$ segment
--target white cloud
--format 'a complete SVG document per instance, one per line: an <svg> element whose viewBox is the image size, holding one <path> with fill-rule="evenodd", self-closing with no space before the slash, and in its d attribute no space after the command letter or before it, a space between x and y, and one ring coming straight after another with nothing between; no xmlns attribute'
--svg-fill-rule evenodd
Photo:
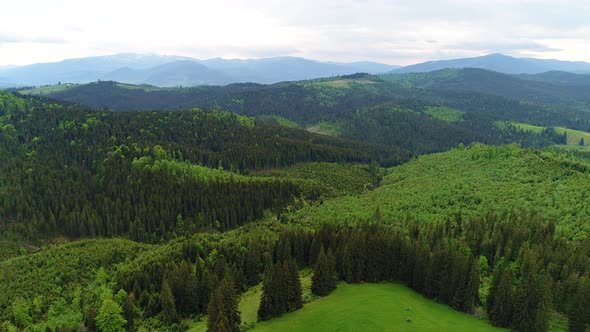
<svg viewBox="0 0 590 332"><path fill-rule="evenodd" d="M4 4L0 16L0 65L53 61L67 58L125 52L148 52L199 57L258 57L282 55L303 56L316 59L342 61L373 60L397 64L407 64L431 59L470 56L493 52L504 52L512 55L590 61L590 22L587 18L590 8L589 1L511 0L484 1L480 0L417 0L413 1L361 0L172 0L163 1L143 0L19 0Z"/></svg>

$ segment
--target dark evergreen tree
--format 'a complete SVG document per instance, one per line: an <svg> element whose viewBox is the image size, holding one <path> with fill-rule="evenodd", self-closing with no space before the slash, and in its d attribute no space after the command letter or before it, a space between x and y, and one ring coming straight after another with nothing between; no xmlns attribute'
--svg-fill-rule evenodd
<svg viewBox="0 0 590 332"><path fill-rule="evenodd" d="M547 276L543 274L536 275L533 268L526 269L523 277L522 284L516 291L514 299L513 322L513 326L516 330L525 332L542 331L546 331L548 327L548 318L547 297L549 292Z"/></svg>
<svg viewBox="0 0 590 332"><path fill-rule="evenodd" d="M336 288L337 284L337 277L335 269L335 261L330 250L327 255L322 245L314 270L314 274L312 278L312 294L319 296L325 296L332 292Z"/></svg>
<svg viewBox="0 0 590 332"><path fill-rule="evenodd" d="M297 266L293 258L281 264L279 263L270 266L265 273L260 306L258 312L258 316L260 320L267 320L273 317L278 317L285 313L299 309L303 306L301 286Z"/></svg>
<svg viewBox="0 0 590 332"><path fill-rule="evenodd" d="M260 280L260 274L262 266L261 256L262 252L262 249L256 241L250 241L246 254L244 255L243 266L243 270L245 281L248 286L252 286L257 284Z"/></svg>
<svg viewBox="0 0 590 332"><path fill-rule="evenodd" d="M175 269L169 279L170 286L174 297L176 301L176 306L178 313L184 317L188 317L189 315L198 313L198 308L197 303L198 299L196 277L192 270L192 264L187 260L183 260L177 269Z"/></svg>
<svg viewBox="0 0 590 332"><path fill-rule="evenodd" d="M127 322L126 326L126 330L132 330L134 325L135 319L137 315L136 313L137 311L135 303L135 297L133 292L132 292L127 295L122 307L123 311L123 315L125 319Z"/></svg>
<svg viewBox="0 0 590 332"><path fill-rule="evenodd" d="M282 312L282 303L280 294L283 290L279 289L280 285L278 285L280 276L280 264L274 264L268 267L264 275L262 290L261 301L258 312L258 316L259 320L267 320L273 317L279 316Z"/></svg>
<svg viewBox="0 0 590 332"><path fill-rule="evenodd" d="M590 279L587 277L582 277L579 282L578 288L575 294L573 301L568 317L568 327L570 331L577 332L586 332L590 322Z"/></svg>
<svg viewBox="0 0 590 332"><path fill-rule="evenodd" d="M227 276L221 280L221 281L211 296L208 306L208 312L209 316L207 324L208 328L208 331L227 332L239 332L241 320L239 311L238 310L238 295L233 281L231 276Z"/></svg>
<svg viewBox="0 0 590 332"><path fill-rule="evenodd" d="M178 321L178 314L177 314L175 302L171 289L167 280L164 280L162 284L160 296L160 301L162 309L161 312L162 320L168 323L173 323Z"/></svg>
<svg viewBox="0 0 590 332"><path fill-rule="evenodd" d="M285 286L287 287L282 290L287 293L287 304L286 311L289 312L299 309L303 306L302 295L302 291L298 268L294 259L291 259L283 263L283 268L282 279L286 281Z"/></svg>
<svg viewBox="0 0 590 332"><path fill-rule="evenodd" d="M276 248L275 261L281 263L285 262L291 259L292 255L291 242L289 238L285 236L284 236L280 238L276 246Z"/></svg>
<svg viewBox="0 0 590 332"><path fill-rule="evenodd" d="M494 325L502 327L508 327L511 325L513 309L513 276L510 268L506 268L498 274L494 281L492 281L498 285L490 292L488 300L491 304L488 310L488 315L490 320Z"/></svg>
<svg viewBox="0 0 590 332"><path fill-rule="evenodd" d="M210 295L215 286L215 278L207 268L206 270L204 263L201 258L197 257L196 268L196 284L195 282L196 289L197 311L199 313L206 313L208 304L210 299Z"/></svg>
<svg viewBox="0 0 590 332"><path fill-rule="evenodd" d="M471 312L476 304L478 303L479 297L480 278L479 269L479 263L473 256L469 256L467 266L466 265L465 277L463 281L459 283L458 288L455 292L456 304L458 309L464 312Z"/></svg>
<svg viewBox="0 0 590 332"><path fill-rule="evenodd" d="M320 250L323 245L323 243L319 235L319 232L316 232L316 234L313 238L310 249L310 265L315 266Z"/></svg>

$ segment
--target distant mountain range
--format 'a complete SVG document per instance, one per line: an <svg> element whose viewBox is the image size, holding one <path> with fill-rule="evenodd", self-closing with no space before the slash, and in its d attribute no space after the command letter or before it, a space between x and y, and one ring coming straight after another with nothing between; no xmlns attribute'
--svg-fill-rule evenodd
<svg viewBox="0 0 590 332"><path fill-rule="evenodd" d="M0 86L16 85L33 86L61 83L85 83L101 80L112 80L125 83L164 86L222 85L241 82L265 83L266 84L287 81L301 80L365 72L374 74L386 72L399 67L373 62L359 62L347 63L323 62L293 57L281 57L257 59L217 59L199 60L186 57L128 53L113 55L64 60L60 62L36 64L18 67L0 67Z"/></svg>
<svg viewBox="0 0 590 332"><path fill-rule="evenodd" d="M590 63L526 58L516 58L500 54L492 54L479 57L427 62L410 66L402 67L373 62L354 62L350 63L324 62L294 57L280 57L257 59L225 59L219 58L200 60L186 57L127 53L113 55L64 60L59 62L34 64L26 66L12 66L0 67L0 88L15 86L35 86L62 83L86 83L101 80L110 80L124 83L152 85L166 87L175 86L224 85L232 83L248 82L268 84L284 81L293 81L351 74L361 72L373 74L390 73L419 73L451 68L480 68L508 74L536 74L554 71L577 73L590 73Z"/></svg>
<svg viewBox="0 0 590 332"><path fill-rule="evenodd" d="M497 53L488 55L477 57L437 61L431 61L392 70L392 72L397 73L429 72L437 70L452 68L476 68L485 69L507 74L537 74L551 71L555 71L590 74L590 63L584 62L577 62L554 60L548 60L529 58L517 58Z"/></svg>

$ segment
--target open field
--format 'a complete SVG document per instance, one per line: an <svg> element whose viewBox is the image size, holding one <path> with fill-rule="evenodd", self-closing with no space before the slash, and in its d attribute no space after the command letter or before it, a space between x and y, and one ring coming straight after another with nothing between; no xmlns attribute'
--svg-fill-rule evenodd
<svg viewBox="0 0 590 332"><path fill-rule="evenodd" d="M241 329L248 329L255 325L257 321L257 314L261 299L262 291L262 283L249 289L245 292L241 294L238 308L241 318ZM304 303L312 301L314 299L311 293L311 282L312 272L308 269L300 271L300 278L302 289L302 296ZM192 332L203 332L207 331L207 320L206 318L200 321L192 323L191 328L187 331Z"/></svg>
<svg viewBox="0 0 590 332"><path fill-rule="evenodd" d="M335 292L324 298L318 299L306 305L300 310L269 321L258 323L252 331L500 331L504 330L492 326L487 322L454 310L449 307L427 299L404 286L397 284L368 284L352 285L341 283ZM411 318L412 322L406 322L407 318ZM410 307L410 311L405 310Z"/></svg>
<svg viewBox="0 0 590 332"><path fill-rule="evenodd" d="M588 151L590 150L590 133L578 130L562 127L554 127L555 131L559 134L567 133L567 145L557 145L557 147L568 149ZM525 123L514 122L515 125L524 130L538 133L545 129L544 127L538 126L533 125ZM581 139L584 139L584 145L580 145Z"/></svg>
<svg viewBox="0 0 590 332"><path fill-rule="evenodd" d="M37 95L41 95L41 96L63 91L71 87L77 86L77 84L74 84L67 83L63 84L53 85L45 86L44 86L18 91L23 94Z"/></svg>
<svg viewBox="0 0 590 332"><path fill-rule="evenodd" d="M350 85L354 83L359 84L373 84L377 83L375 81L367 80L361 80L341 79L337 79L339 80L320 81L313 84L324 86L335 88L346 88L350 87Z"/></svg>

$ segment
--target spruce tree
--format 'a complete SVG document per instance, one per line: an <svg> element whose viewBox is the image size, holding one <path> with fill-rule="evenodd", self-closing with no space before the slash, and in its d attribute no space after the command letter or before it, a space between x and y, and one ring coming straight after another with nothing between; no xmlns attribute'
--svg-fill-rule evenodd
<svg viewBox="0 0 590 332"><path fill-rule="evenodd" d="M571 308L568 314L568 327L570 331L577 332L582 332L587 331L587 328L590 324L590 280L587 276L580 279L578 288L575 294Z"/></svg>
<svg viewBox="0 0 590 332"><path fill-rule="evenodd" d="M334 260L330 250L327 256L324 249L322 245L314 270L314 274L312 278L312 294L319 296L325 296L332 292L336 288L337 282Z"/></svg>
<svg viewBox="0 0 590 332"><path fill-rule="evenodd" d="M459 309L465 312L471 312L479 300L480 276L479 265L479 261L474 258L476 257L470 256L468 263L468 274L466 282L464 286L461 291L461 301Z"/></svg>
<svg viewBox="0 0 590 332"><path fill-rule="evenodd" d="M341 279L348 283L353 283L353 249L351 243L346 243L342 251L341 265L342 267L340 273Z"/></svg>
<svg viewBox="0 0 590 332"><path fill-rule="evenodd" d="M127 320L126 329L130 331L133 327L136 315L136 311L135 298L133 291L127 295L122 307L123 311L124 318Z"/></svg>
<svg viewBox="0 0 590 332"><path fill-rule="evenodd" d="M216 289L211 296L211 299L208 306L209 319L208 320L208 331L227 332L240 332L240 322L241 324L240 314L238 310L238 295L233 281L231 276L226 276L221 281Z"/></svg>
<svg viewBox="0 0 590 332"><path fill-rule="evenodd" d="M511 324L513 308L513 277L511 269L508 268L503 270L498 276L497 286L495 288L490 294L490 299L492 303L488 310L489 318L493 325L503 327L509 327Z"/></svg>
<svg viewBox="0 0 590 332"><path fill-rule="evenodd" d="M206 267L205 269L204 263L201 258L197 258L196 267L196 291L195 295L197 299L197 313L206 313L208 304L210 299L210 295L214 287L215 283L215 279L214 277Z"/></svg>
<svg viewBox="0 0 590 332"><path fill-rule="evenodd" d="M276 247L275 261L278 262L282 263L292 258L291 247L291 243L289 239L284 237L281 237L278 242L276 246Z"/></svg>
<svg viewBox="0 0 590 332"><path fill-rule="evenodd" d="M258 312L258 316L260 320L267 320L271 318L280 316L284 313L296 310L303 306L302 298L301 285L298 271L296 263L294 259L290 259L282 264L278 263L273 265L267 269L264 277L262 293L260 306Z"/></svg>
<svg viewBox="0 0 590 332"><path fill-rule="evenodd" d="M162 286L160 297L160 301L162 308L161 314L162 316L162 320L168 323L175 323L178 319L177 311L176 310L174 298L168 282L167 280L164 280Z"/></svg>
<svg viewBox="0 0 590 332"><path fill-rule="evenodd" d="M319 255L320 250L323 244L323 243L320 237L320 233L316 231L316 234L313 239L311 243L310 250L310 264L314 266L316 262Z"/></svg>
<svg viewBox="0 0 590 332"><path fill-rule="evenodd" d="M277 269L280 265L276 264L267 268L267 270L264 275L262 290L261 301L258 312L258 316L259 320L267 320L280 314L280 306L279 302L278 293L282 290L278 289L276 280L277 276Z"/></svg>
<svg viewBox="0 0 590 332"><path fill-rule="evenodd" d="M197 290L195 276L192 270L191 263L184 259L179 266L173 272L169 281L170 286L178 309L178 313L185 317L197 312L197 307L196 303L197 299Z"/></svg>
<svg viewBox="0 0 590 332"><path fill-rule="evenodd" d="M526 332L531 331L546 331L548 326L548 310L547 306L548 286L548 277L544 274L536 275L533 269L528 269L525 273L521 287L518 288L515 294L513 317L513 326L516 330Z"/></svg>
<svg viewBox="0 0 590 332"><path fill-rule="evenodd" d="M298 309L303 306L302 295L302 291L298 268L294 259L290 259L283 264L283 277L286 282L286 287L283 291L287 293L287 311L290 312Z"/></svg>

